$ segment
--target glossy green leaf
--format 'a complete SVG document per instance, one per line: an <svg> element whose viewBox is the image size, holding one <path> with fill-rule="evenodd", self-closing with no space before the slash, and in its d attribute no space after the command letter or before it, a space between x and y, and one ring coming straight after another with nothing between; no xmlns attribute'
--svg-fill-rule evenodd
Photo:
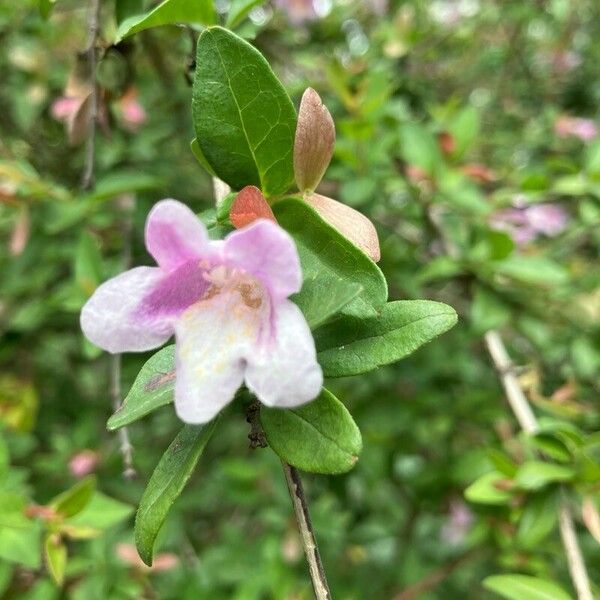
<svg viewBox="0 0 600 600"><path fill-rule="evenodd" d="M192 103L194 127L201 152L217 175L234 189L238 190L247 185L254 185L260 188L266 196L283 193L289 188L294 179L292 157L296 120L295 110L287 93L262 55L248 43L234 34L220 27L213 27L204 31L199 38L197 53L197 68L194 82Z"/></svg>
<svg viewBox="0 0 600 600"><path fill-rule="evenodd" d="M94 476L88 476L52 500L50 504L59 514L65 518L71 517L81 512L87 505L90 501L96 489L96 480Z"/></svg>
<svg viewBox="0 0 600 600"><path fill-rule="evenodd" d="M213 176L217 176L206 158L203 153L198 143L197 137L190 142L190 147L192 152L199 163L205 170Z"/></svg>
<svg viewBox="0 0 600 600"><path fill-rule="evenodd" d="M472 502L480 504L499 505L506 505L512 497L510 491L506 489L507 478L501 473L495 471L487 473L480 477L465 490L464 494L466 499Z"/></svg>
<svg viewBox="0 0 600 600"><path fill-rule="evenodd" d="M508 574L506 575L498 575L487 577L483 582L484 587L492 591L509 600L572 600L571 596L556 584L548 580L536 577L517 574Z"/></svg>
<svg viewBox="0 0 600 600"><path fill-rule="evenodd" d="M46 565L49 573L54 581L58 586L63 586L65 571L67 563L67 547L62 543L58 537L53 534L47 534L44 545L44 553Z"/></svg>
<svg viewBox="0 0 600 600"><path fill-rule="evenodd" d="M107 428L112 431L138 420L153 411L172 402L174 393L175 375L175 345L170 345L155 353L144 365L138 374L129 392L125 398L122 405L110 418L107 423Z"/></svg>
<svg viewBox="0 0 600 600"><path fill-rule="evenodd" d="M139 555L146 564L151 566L153 558L153 548L156 537L172 505L181 493L192 474L197 463L206 445L214 431L217 419L204 426L196 426L186 425L175 438L160 460L149 481L140 503L135 522L135 540Z"/></svg>
<svg viewBox="0 0 600 600"><path fill-rule="evenodd" d="M328 295L330 290L335 288L341 279L347 282L360 285L363 289L343 309L343 313L360 317L375 317L383 307L387 298L387 284L381 270L360 250L320 217L311 207L301 200L292 197L273 204L273 210L279 224L291 234L297 246L303 271L303 287L295 300L302 309L321 296L324 307L329 303Z"/></svg>
<svg viewBox="0 0 600 600"><path fill-rule="evenodd" d="M361 374L404 358L426 343L453 327L457 321L456 311L443 303L421 300L389 302L377 318L361 319L349 316L338 319L316 330L314 334L318 355L318 359L326 377L337 377Z"/></svg>
<svg viewBox="0 0 600 600"><path fill-rule="evenodd" d="M214 23L216 18L213 0L166 0L148 12L141 14L134 14L120 23L116 34L117 41L134 34L147 29L164 25L184 23L195 25L210 25Z"/></svg>
<svg viewBox="0 0 600 600"><path fill-rule="evenodd" d="M523 489L530 490L535 490L551 483L561 482L571 480L575 475L575 471L569 467L541 461L533 460L524 463L520 466L515 477L516 484Z"/></svg>
<svg viewBox="0 0 600 600"><path fill-rule="evenodd" d="M314 285L306 285L299 294L294 295L291 299L300 307L311 329L318 327L324 323L330 318L338 313L362 292L362 286L358 284L341 279L336 280L332 279L327 289L327 295L323 297L322 289Z"/></svg>
<svg viewBox="0 0 600 600"><path fill-rule="evenodd" d="M266 0L232 0L226 20L226 27L233 30L237 25L241 23L245 17L249 14L252 9L264 3Z"/></svg>
<svg viewBox="0 0 600 600"><path fill-rule="evenodd" d="M332 474L347 472L355 465L362 447L362 441L359 429L343 404L328 391L324 389L316 400L300 407L291 409L284 409L261 407L261 421L270 446L281 459L302 470L315 473Z"/></svg>

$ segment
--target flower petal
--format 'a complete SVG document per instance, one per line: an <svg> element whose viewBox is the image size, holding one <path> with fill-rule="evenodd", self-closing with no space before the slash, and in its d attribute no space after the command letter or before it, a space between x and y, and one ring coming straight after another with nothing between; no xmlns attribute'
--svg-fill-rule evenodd
<svg viewBox="0 0 600 600"><path fill-rule="evenodd" d="M182 203L168 198L159 202L153 207L146 221L145 240L147 249L161 267L168 269L173 269L190 260L206 254L208 246L208 237L205 227L192 210Z"/></svg>
<svg viewBox="0 0 600 600"><path fill-rule="evenodd" d="M256 300L256 305L250 300L251 306L245 303L240 290L233 288L218 294L210 299L198 302L185 311L176 324L176 349L177 355L175 393L175 406L178 416L184 421L190 423L204 423L209 421L232 400L238 388L242 385L246 363L244 358L251 353L259 336L265 313L268 314L268 303Z"/></svg>
<svg viewBox="0 0 600 600"><path fill-rule="evenodd" d="M229 234L225 240L224 247L224 255L226 262L232 266L240 268L259 279L269 290L273 298L277 300L284 299L300 290L302 283L302 275L299 258L294 241L288 233L275 223L261 219L244 228Z"/></svg>
<svg viewBox="0 0 600 600"><path fill-rule="evenodd" d="M310 330L300 309L292 301L284 300L275 307L274 322L274 335L271 343L265 342L258 346L253 353L249 355L245 378L248 388L265 404L269 406L290 407L299 405L310 401L317 397L323 384L322 370L317 362L314 342Z"/></svg>
<svg viewBox="0 0 600 600"><path fill-rule="evenodd" d="M97 346L112 353L146 351L160 346L167 341L173 332L166 320L151 318L146 319L137 314L140 301L149 291L155 288L164 276L160 269L151 267L138 267L123 273L100 285L82 309L80 320L82 329L86 337Z"/></svg>

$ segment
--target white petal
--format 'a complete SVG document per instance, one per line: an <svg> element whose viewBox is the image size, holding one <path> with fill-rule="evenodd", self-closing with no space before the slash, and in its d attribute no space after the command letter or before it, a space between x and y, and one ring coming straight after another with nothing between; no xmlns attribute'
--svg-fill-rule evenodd
<svg viewBox="0 0 600 600"><path fill-rule="evenodd" d="M292 301L286 300L274 306L274 336L270 343L261 343L249 357L245 377L247 386L265 404L269 406L292 407L308 402L316 398L320 392L323 382L323 375L316 358L315 346L310 330L300 309Z"/></svg>
<svg viewBox="0 0 600 600"><path fill-rule="evenodd" d="M147 317L137 313L141 299L159 284L164 275L160 269L151 267L138 267L123 273L100 285L82 309L80 320L83 332L90 341L101 348L112 353L146 351L160 346L166 342L173 332L167 320Z"/></svg>
<svg viewBox="0 0 600 600"><path fill-rule="evenodd" d="M265 297L248 297L248 289L235 284L212 298L197 303L184 312L176 324L177 352L175 395L175 405L178 416L184 421L190 423L204 423L209 421L232 400L238 388L242 385L246 363L245 357L252 353L269 307Z"/></svg>

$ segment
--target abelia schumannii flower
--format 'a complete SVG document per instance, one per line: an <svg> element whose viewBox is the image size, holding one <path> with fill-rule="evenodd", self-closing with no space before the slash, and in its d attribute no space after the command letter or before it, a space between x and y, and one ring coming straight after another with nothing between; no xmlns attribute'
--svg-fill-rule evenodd
<svg viewBox="0 0 600 600"><path fill-rule="evenodd" d="M288 297L301 289L302 277L297 251L290 235L272 221L260 220L230 234L222 241L210 241L204 226L189 208L175 200L164 200L155 205L148 217L145 232L147 248L159 267L136 267L100 285L82 310L81 325L84 333L93 343L112 353L149 351L162 345L174 334L176 338L175 408L180 418L189 423L207 423L230 401L243 383L267 406L290 407L311 401L319 394L323 380L310 330L301 311Z"/></svg>

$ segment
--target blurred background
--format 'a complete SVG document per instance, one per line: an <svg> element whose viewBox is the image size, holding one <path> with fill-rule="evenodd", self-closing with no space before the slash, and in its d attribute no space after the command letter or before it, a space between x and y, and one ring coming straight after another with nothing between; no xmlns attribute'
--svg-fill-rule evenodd
<svg viewBox="0 0 600 600"><path fill-rule="evenodd" d="M564 481L592 581L600 580L600 406L597 399L600 380L600 4L595 0L281 0L258 3L236 30L263 52L297 104L306 86L316 88L334 117L337 133L336 153L319 191L365 212L377 226L391 299L424 298L446 301L460 312L457 327L399 364L330 386L351 410L364 435L364 450L353 472L337 477L305 476L314 522L335 600L491 599L497 597L480 584L490 574L517 572L537 576L572 591L556 525L558 480ZM152 203L173 196L200 211L212 206L211 182L188 148L193 135L190 106L196 31L173 26L151 29L112 47L116 27L113 1L102 2L98 80L101 87L95 188L81 190L86 141L86 3L76 0L0 2L0 598L31 600L170 599L301 600L313 597L279 461L270 450L249 450L243 409L233 405L159 536L159 558L153 570L142 567L133 547L133 514L151 472L180 426L172 410L157 411L129 428L135 477L123 477L122 435L107 433L104 424L113 411L109 383L109 358L82 339L77 313L96 286L129 264L150 264L143 246L143 222ZM482 338L489 329L501 330L521 384L543 425L540 435L525 440L509 408ZM57 533L48 504L92 473L98 479L91 502L68 522L68 556L53 556L52 565L66 560L65 584L58 588L45 566ZM562 474L513 488L518 467L541 450ZM121 369L126 393L147 356L126 355ZM230 2L217 0L217 11L227 13Z"/></svg>

